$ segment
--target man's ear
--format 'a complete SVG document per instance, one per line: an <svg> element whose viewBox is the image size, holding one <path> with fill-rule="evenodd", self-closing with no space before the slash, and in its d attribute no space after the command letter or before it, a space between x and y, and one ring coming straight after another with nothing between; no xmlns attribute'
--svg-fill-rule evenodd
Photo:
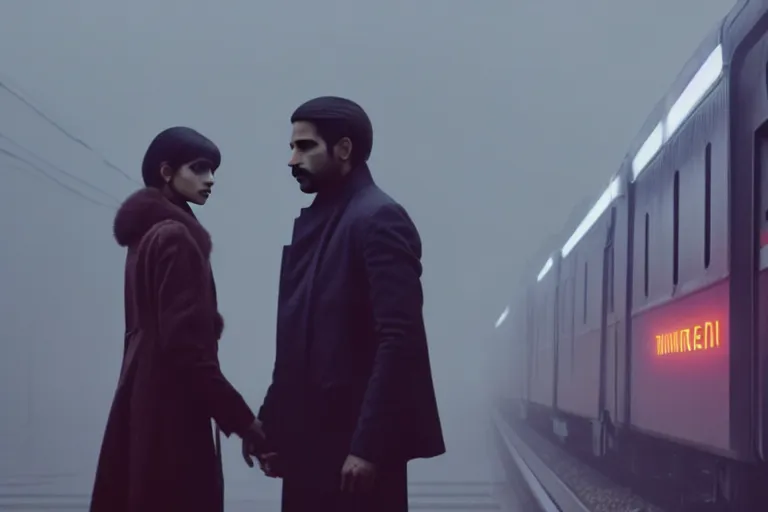
<svg viewBox="0 0 768 512"><path fill-rule="evenodd" d="M346 162L346 161L350 161L353 147L352 141L348 137L344 137L335 144L334 149L334 155L339 159Z"/></svg>

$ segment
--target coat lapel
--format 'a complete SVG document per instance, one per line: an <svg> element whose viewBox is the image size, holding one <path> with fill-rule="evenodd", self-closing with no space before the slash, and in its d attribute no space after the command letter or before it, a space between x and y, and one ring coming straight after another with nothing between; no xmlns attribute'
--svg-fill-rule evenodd
<svg viewBox="0 0 768 512"><path fill-rule="evenodd" d="M294 243L283 248L278 301L282 308L287 306L293 310L289 316L294 329L299 327L302 331L294 338L296 350L308 356L312 340L310 325L313 313L317 277L329 244L338 226L349 203L348 199L337 205L326 214L321 226L316 227L313 234L305 232L302 228L302 217L297 218L294 229ZM297 269L303 257L308 259L301 269ZM312 238L302 240L302 235ZM299 285L303 290L298 290Z"/></svg>
<svg viewBox="0 0 768 512"><path fill-rule="evenodd" d="M312 326L313 312L316 299L317 277L324 263L324 258L334 235L343 221L344 213L357 192L373 182L369 169L365 165L351 172L348 180L341 189L324 196L317 196L310 207L302 209L300 216L294 221L292 243L283 248L278 297L278 324L277 328L278 350L286 350L294 354L291 358L298 367L292 368L297 375L308 376L308 358L313 339Z"/></svg>

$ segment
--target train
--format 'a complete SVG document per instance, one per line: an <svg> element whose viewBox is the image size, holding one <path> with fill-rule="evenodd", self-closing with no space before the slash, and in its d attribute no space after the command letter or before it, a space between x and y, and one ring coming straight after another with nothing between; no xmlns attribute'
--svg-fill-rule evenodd
<svg viewBox="0 0 768 512"><path fill-rule="evenodd" d="M706 463L714 498L735 510L756 510L765 506L768 456L768 0L740 0L702 42L649 116L619 167L585 215L576 219L554 247L542 252L543 265L534 267L497 323L509 348L505 356L516 382L520 415L556 437L587 445L592 456L627 459L642 451L660 457L675 452Z"/></svg>

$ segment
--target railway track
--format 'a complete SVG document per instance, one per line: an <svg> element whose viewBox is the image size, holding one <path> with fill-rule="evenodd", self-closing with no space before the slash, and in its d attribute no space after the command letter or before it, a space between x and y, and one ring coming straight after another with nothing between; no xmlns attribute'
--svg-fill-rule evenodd
<svg viewBox="0 0 768 512"><path fill-rule="evenodd" d="M537 507L543 512L593 512L590 508L537 456L531 448L524 443L511 427L501 417L495 410L492 414L492 419L501 448L506 450L507 455L505 463L512 463L520 477L524 482Z"/></svg>

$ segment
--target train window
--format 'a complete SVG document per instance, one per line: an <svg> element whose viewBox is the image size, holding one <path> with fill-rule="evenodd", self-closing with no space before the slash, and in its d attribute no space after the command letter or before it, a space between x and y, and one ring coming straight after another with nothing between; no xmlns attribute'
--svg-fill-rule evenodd
<svg viewBox="0 0 768 512"><path fill-rule="evenodd" d="M615 307L615 292L614 294L615 286L615 257L614 246L611 246L609 250L609 281L608 285L609 301L609 312L613 314Z"/></svg>
<svg viewBox="0 0 768 512"><path fill-rule="evenodd" d="M644 254L644 293L647 298L649 294L649 213L645 213L645 226L644 233L645 237Z"/></svg>
<svg viewBox="0 0 768 512"><path fill-rule="evenodd" d="M768 62L766 62L765 69L765 79L766 91L768 91Z"/></svg>
<svg viewBox="0 0 768 512"><path fill-rule="evenodd" d="M584 280L583 303L583 323L586 324L587 320L587 301L588 293L587 295L588 283L588 264L586 261L584 264Z"/></svg>
<svg viewBox="0 0 768 512"><path fill-rule="evenodd" d="M609 311L613 314L615 307L615 242L614 238L615 234L616 218L616 208L614 205L611 209L611 242L609 260L610 269L609 270Z"/></svg>
<svg viewBox="0 0 768 512"><path fill-rule="evenodd" d="M679 281L679 213L680 191L680 182L679 169L674 174L673 197L673 283L676 287Z"/></svg>
<svg viewBox="0 0 768 512"><path fill-rule="evenodd" d="M709 267L711 256L711 202L712 198L711 191L711 143L707 143L705 150L705 215L704 222L705 226L704 241L705 245L704 250L704 263L705 269Z"/></svg>

